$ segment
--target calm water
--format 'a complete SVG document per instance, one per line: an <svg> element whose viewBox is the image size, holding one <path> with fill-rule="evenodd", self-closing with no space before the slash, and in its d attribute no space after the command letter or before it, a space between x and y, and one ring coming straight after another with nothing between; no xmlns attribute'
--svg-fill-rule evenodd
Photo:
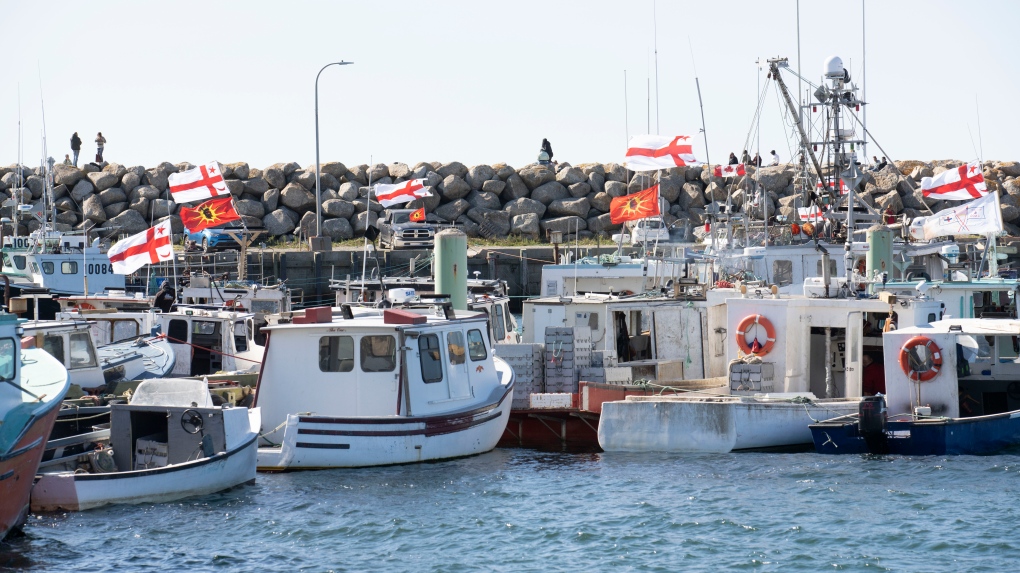
<svg viewBox="0 0 1020 573"><path fill-rule="evenodd" d="M132 506L30 518L25 535L0 549L0 568L46 571L598 571L1016 571L1020 566L1017 499L1020 492L1020 457L885 458L827 457L816 454L738 454L703 456L611 454L553 454L522 450L498 450L481 456L450 462L374 469L258 475L257 484L181 503Z"/></svg>

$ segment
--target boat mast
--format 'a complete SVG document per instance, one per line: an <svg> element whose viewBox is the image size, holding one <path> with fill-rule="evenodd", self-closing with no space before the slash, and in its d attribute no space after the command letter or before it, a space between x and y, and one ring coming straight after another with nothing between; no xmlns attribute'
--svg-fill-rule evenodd
<svg viewBox="0 0 1020 573"><path fill-rule="evenodd" d="M656 4L654 0L653 1L653 37L654 59L656 86L656 135L660 135L659 108L659 90L658 75L657 54L657 25Z"/></svg>

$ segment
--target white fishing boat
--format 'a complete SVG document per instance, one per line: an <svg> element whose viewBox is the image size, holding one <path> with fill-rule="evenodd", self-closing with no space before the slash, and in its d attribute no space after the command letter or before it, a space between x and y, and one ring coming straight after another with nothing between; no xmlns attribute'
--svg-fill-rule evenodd
<svg viewBox="0 0 1020 573"><path fill-rule="evenodd" d="M513 372L505 362L494 356L484 314L452 310L449 305L411 306L394 299L392 308L324 307L274 317L267 328L269 339L256 390L255 404L263 409L263 426L258 453L258 469L268 471L386 465L446 459L479 454L493 449L507 424L514 384Z"/></svg>
<svg viewBox="0 0 1020 573"><path fill-rule="evenodd" d="M31 506L33 511L80 511L111 504L166 502L220 491L254 481L256 472L256 443L260 420L259 409L214 407L205 381L183 379L153 379L141 383L129 404L112 404L110 426L46 445L58 454L40 465L39 474L32 491ZM69 455L60 455L59 450L86 443Z"/></svg>

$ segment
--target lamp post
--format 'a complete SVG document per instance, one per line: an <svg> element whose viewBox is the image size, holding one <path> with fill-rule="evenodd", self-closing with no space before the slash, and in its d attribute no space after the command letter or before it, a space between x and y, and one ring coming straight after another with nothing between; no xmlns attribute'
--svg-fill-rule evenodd
<svg viewBox="0 0 1020 573"><path fill-rule="evenodd" d="M321 194L320 171L319 144L318 105L318 81L321 74L326 68L332 65L340 65L340 66L352 64L353 62L340 61L327 64L321 68L316 77L315 86L315 126L316 148L316 170L315 174L316 182L316 190L315 194L316 208L316 236L310 240L310 248L314 251L318 251L327 250L321 234Z"/></svg>

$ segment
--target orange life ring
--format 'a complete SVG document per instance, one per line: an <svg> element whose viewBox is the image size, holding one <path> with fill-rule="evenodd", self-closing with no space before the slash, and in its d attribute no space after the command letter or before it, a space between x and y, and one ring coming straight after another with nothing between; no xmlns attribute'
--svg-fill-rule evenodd
<svg viewBox="0 0 1020 573"><path fill-rule="evenodd" d="M753 354L757 356L763 356L769 353L773 347L776 341L776 332L771 322L765 317L759 314L746 316L737 326L736 339L738 346L743 353L748 355ZM745 337L746 334L753 325L760 325L766 330L766 343L757 350L752 350Z"/></svg>
<svg viewBox="0 0 1020 573"><path fill-rule="evenodd" d="M77 305L79 309L86 310L95 310L96 308L95 306L90 303L86 302L81 302Z"/></svg>
<svg viewBox="0 0 1020 573"><path fill-rule="evenodd" d="M902 346L899 355L899 363L903 372L911 379L920 382L926 382L935 378L939 373L943 362L941 350L934 341L927 337L922 335L918 335L911 338ZM928 369L920 371L912 369L909 362L909 352L919 346L925 346L928 350L931 356L931 365Z"/></svg>

